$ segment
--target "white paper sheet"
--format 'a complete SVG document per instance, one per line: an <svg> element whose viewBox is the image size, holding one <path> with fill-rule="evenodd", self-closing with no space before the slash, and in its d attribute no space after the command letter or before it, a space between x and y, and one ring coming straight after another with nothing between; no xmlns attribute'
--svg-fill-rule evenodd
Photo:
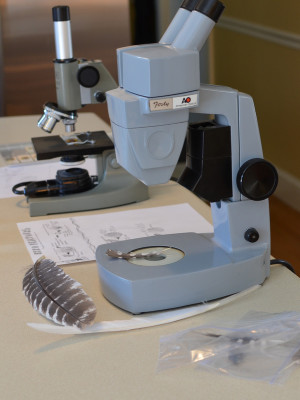
<svg viewBox="0 0 300 400"><path fill-rule="evenodd" d="M149 236L167 234L189 232L204 233L213 231L212 225L209 223L188 204L175 205L101 214L86 216L52 219L18 223L18 227L34 263L43 254L60 265L95 260L95 252L98 245L117 241Z"/></svg>

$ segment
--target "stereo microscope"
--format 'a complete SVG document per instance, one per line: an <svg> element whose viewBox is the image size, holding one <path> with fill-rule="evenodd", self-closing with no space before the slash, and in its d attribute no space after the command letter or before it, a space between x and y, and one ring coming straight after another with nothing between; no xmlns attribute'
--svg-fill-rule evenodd
<svg viewBox="0 0 300 400"><path fill-rule="evenodd" d="M119 87L111 90L106 93L117 159L118 163L146 185L154 185L167 182L173 173L187 135L186 167L178 182L200 197L210 202L214 229L214 234L181 233L141 238L102 245L97 248L96 257L102 290L105 297L116 306L135 314L185 306L227 296L264 282L270 272L270 231L268 198L274 191L277 185L278 177L275 167L264 159L255 109L252 97L231 88L200 83L199 62L199 52L222 13L225 6L218 0L184 0L180 8L159 43L126 47L117 50ZM190 113L202 117L214 116L204 122L189 124ZM111 252L113 245L117 251Z"/></svg>

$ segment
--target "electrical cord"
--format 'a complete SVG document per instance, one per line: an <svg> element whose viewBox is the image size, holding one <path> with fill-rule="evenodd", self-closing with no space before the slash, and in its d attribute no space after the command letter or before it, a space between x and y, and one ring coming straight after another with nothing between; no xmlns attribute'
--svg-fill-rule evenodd
<svg viewBox="0 0 300 400"><path fill-rule="evenodd" d="M83 192L94 188L98 183L98 176L90 176L87 170L80 168L68 168L70 169L58 170L56 174L56 179L52 179L40 181L28 181L19 183L13 186L12 190L15 195L24 195L28 197L40 197L59 196Z"/></svg>
<svg viewBox="0 0 300 400"><path fill-rule="evenodd" d="M285 260L277 259L273 259L271 260L270 261L270 265L274 265L278 264L282 265L287 268L292 272L295 274L296 274L296 273L292 265L286 261Z"/></svg>
<svg viewBox="0 0 300 400"><path fill-rule="evenodd" d="M27 182L22 182L17 184L13 186L12 190L14 194L19 195L24 195L25 193L25 189L21 190L17 190L21 187L24 187L31 183L31 181L25 181Z"/></svg>

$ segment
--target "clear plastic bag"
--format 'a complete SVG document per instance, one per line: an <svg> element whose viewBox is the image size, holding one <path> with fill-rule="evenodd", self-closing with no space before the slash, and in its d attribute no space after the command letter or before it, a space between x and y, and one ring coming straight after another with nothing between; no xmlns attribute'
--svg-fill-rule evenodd
<svg viewBox="0 0 300 400"><path fill-rule="evenodd" d="M271 383L282 382L292 368L299 364L300 354L300 313L285 313L277 314L250 312L233 326L220 327L216 325L202 326L167 336L161 338L158 371L193 363L198 367L224 374L248 379L263 380Z"/></svg>

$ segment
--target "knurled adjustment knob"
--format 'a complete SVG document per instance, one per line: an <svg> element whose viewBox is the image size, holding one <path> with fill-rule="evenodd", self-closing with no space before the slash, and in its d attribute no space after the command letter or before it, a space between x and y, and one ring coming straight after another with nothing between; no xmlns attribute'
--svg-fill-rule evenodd
<svg viewBox="0 0 300 400"><path fill-rule="evenodd" d="M237 176L237 185L239 190L243 195L249 199L256 201L264 200L272 195L276 188L278 183L278 174L276 168L269 162L263 159L258 158L254 158L249 160L242 165L239 170Z"/></svg>
<svg viewBox="0 0 300 400"><path fill-rule="evenodd" d="M244 235L245 240L251 243L253 243L257 242L259 238L259 234L257 230L254 228L248 228Z"/></svg>
<svg viewBox="0 0 300 400"><path fill-rule="evenodd" d="M105 92L99 92L101 91L97 92L96 92L94 96L95 96L96 101L100 103L104 103L106 100L106 96Z"/></svg>
<svg viewBox="0 0 300 400"><path fill-rule="evenodd" d="M59 186L59 193L62 195L83 192L90 189L94 186L93 182L87 170L81 168L76 167L62 170L58 170L56 176L56 180Z"/></svg>
<svg viewBox="0 0 300 400"><path fill-rule="evenodd" d="M100 79L100 74L98 70L95 67L91 66L87 66L80 68L78 71L77 77L78 81L83 87L90 88L96 86Z"/></svg>

